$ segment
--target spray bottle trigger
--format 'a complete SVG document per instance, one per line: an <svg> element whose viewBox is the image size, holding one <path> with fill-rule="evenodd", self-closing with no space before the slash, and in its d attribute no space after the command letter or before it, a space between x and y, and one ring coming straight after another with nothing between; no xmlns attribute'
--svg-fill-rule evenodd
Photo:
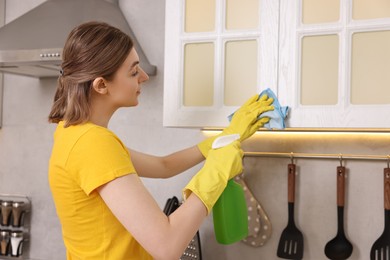
<svg viewBox="0 0 390 260"><path fill-rule="evenodd" d="M216 138L212 144L212 149L217 149L225 146L228 145L234 141L239 139L240 137L240 135L238 134L233 134L229 135L221 136L217 138Z"/></svg>

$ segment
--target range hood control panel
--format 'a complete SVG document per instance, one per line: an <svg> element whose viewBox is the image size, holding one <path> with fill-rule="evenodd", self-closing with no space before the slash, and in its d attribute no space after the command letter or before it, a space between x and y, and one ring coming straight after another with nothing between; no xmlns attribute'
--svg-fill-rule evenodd
<svg viewBox="0 0 390 260"><path fill-rule="evenodd" d="M60 57L61 55L61 54L57 52L55 53L41 53L40 56L42 58L47 58L56 57Z"/></svg>

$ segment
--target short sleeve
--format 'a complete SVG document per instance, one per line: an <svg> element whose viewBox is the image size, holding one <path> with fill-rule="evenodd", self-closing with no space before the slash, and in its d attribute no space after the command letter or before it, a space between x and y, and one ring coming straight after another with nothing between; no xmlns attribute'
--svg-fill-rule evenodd
<svg viewBox="0 0 390 260"><path fill-rule="evenodd" d="M130 155L127 149L120 140L120 139L107 129L95 127L91 129L82 135L75 144L68 158L67 167L69 171L83 190L88 195L98 187L109 182L114 179L129 174L136 173L135 169L131 161Z"/></svg>

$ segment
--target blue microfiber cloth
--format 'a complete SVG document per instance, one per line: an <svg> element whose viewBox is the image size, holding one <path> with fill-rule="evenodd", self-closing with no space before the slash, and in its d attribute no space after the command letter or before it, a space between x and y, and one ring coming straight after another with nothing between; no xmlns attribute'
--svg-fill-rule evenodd
<svg viewBox="0 0 390 260"><path fill-rule="evenodd" d="M285 127L285 119L287 116L289 107L287 106L282 107L279 102L278 99L274 93L271 89L267 88L267 89L263 91L259 94L259 98L265 94L270 98L274 99L273 103L274 109L273 111L268 111L261 114L258 118L259 119L265 117L269 117L270 121L264 125L265 128L270 129L284 129ZM233 112L232 114L228 116L230 122L234 114Z"/></svg>

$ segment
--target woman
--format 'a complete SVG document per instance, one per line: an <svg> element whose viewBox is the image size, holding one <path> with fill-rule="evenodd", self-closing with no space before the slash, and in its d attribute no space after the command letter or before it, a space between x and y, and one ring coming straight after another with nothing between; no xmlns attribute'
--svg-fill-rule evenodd
<svg viewBox="0 0 390 260"><path fill-rule="evenodd" d="M126 148L116 135L107 128L110 118L118 108L136 106L142 83L148 80L148 76L140 67L138 55L129 36L105 23L89 22L74 28L69 35L63 50L63 62L53 106L49 116L49 122L58 124L54 136L54 143L49 165L49 181L58 216L62 226L63 239L67 250L67 259L178 259L222 192L228 180L242 171L242 152L238 141L218 150L211 150L211 145L215 137L209 138L195 146L163 157L152 156ZM183 191L187 202L167 218L141 182L139 177L166 178L176 175L206 159L203 167L192 179ZM239 133L242 141L250 136L261 126L269 119L256 120L260 113L274 109L270 105L273 100L264 98L259 101L255 95L234 116L231 124L220 135Z"/></svg>

